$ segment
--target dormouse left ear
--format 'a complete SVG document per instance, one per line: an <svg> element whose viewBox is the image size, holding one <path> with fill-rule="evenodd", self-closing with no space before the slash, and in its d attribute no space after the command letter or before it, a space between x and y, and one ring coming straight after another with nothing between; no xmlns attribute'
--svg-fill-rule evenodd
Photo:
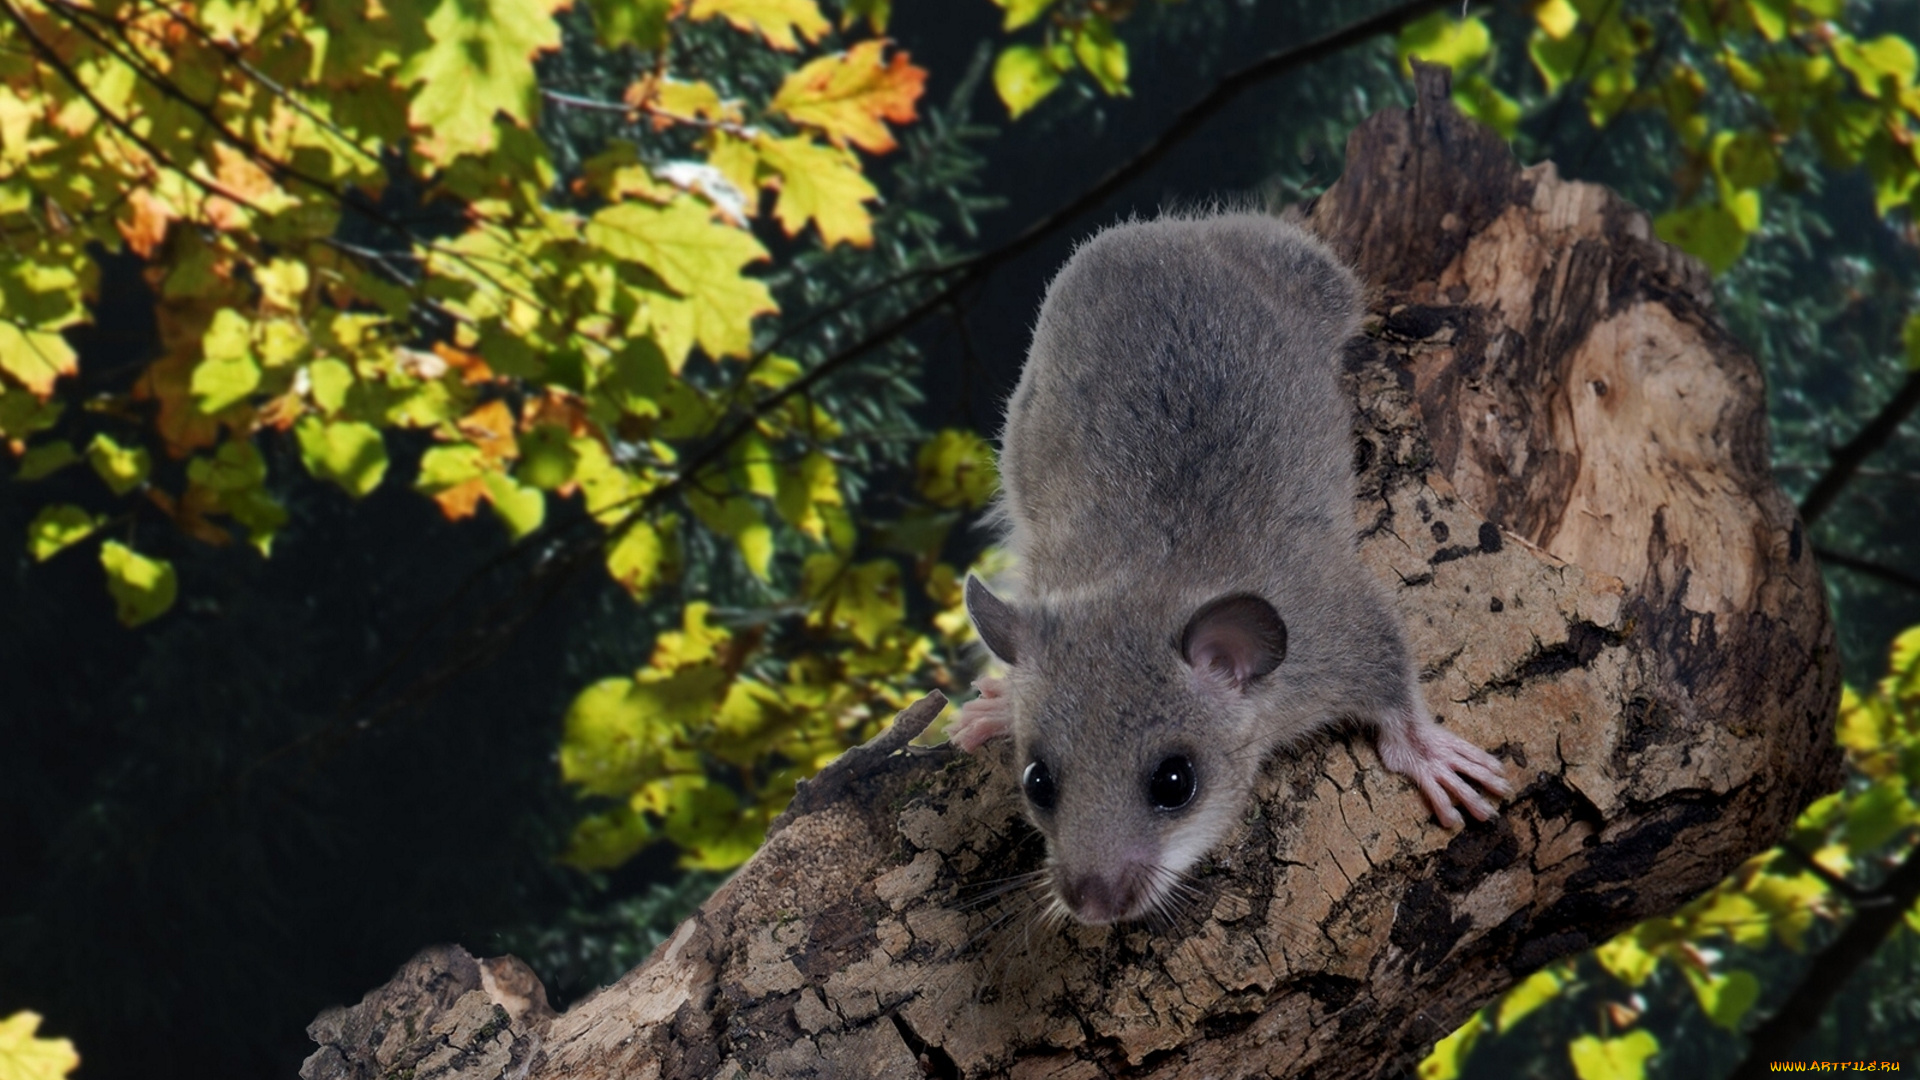
<svg viewBox="0 0 1920 1080"><path fill-rule="evenodd" d="M964 595L968 613L982 640L995 657L1007 665L1017 665L1022 623L1018 611L991 592L978 577L968 574Z"/></svg>
<svg viewBox="0 0 1920 1080"><path fill-rule="evenodd" d="M1286 656L1286 625L1269 602L1251 593L1236 593L1214 599L1197 610L1181 635L1180 647L1183 658L1197 673L1229 682L1235 690L1244 690L1250 683L1274 670Z"/></svg>

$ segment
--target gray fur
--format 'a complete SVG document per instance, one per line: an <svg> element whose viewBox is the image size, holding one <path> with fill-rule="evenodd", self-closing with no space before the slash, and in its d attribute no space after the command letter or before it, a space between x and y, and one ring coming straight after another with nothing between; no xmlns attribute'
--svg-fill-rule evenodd
<svg viewBox="0 0 1920 1080"><path fill-rule="evenodd" d="M1214 844L1242 811L1264 757L1345 716L1384 728L1427 716L1417 697L1412 657L1388 597L1359 562L1355 547L1352 408L1338 381L1342 352L1364 314L1359 284L1319 241L1290 224L1255 213L1123 223L1080 246L1049 287L1005 426L999 518L1016 561L1019 597L1009 604L968 591L984 636L1010 650L1006 694L1019 762L1045 761L1056 779L1058 804L1033 818L1048 837L1056 892L1084 919L1074 882L1114 891L1113 873L1178 875ZM1241 686L1190 666L1181 654L1193 619L1208 602L1238 592L1264 598L1285 623L1284 660ZM1193 805L1172 814L1148 805L1143 786L1157 764L1174 753L1190 756L1201 784ZM1164 903L1164 882L1146 887L1156 907Z"/></svg>

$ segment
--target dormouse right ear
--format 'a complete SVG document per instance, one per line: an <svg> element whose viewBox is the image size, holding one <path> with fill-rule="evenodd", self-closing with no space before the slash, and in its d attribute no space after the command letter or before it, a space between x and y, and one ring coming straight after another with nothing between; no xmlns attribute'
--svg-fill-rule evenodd
<svg viewBox="0 0 1920 1080"><path fill-rule="evenodd" d="M969 574L965 588L966 607L976 630L993 655L1003 663L1011 665L1018 663L1018 641L1021 636L1021 619L1017 611L990 591L976 576Z"/></svg>
<svg viewBox="0 0 1920 1080"><path fill-rule="evenodd" d="M1202 606L1190 619L1180 639L1180 650L1188 665L1205 678L1225 680L1237 691L1275 669L1286 656L1287 638L1285 624L1268 600L1248 592L1221 596Z"/></svg>

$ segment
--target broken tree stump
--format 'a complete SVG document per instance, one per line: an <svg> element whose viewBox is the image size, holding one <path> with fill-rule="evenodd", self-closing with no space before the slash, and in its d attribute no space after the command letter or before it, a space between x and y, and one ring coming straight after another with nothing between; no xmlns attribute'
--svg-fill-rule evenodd
<svg viewBox="0 0 1920 1080"><path fill-rule="evenodd" d="M822 790L640 968L556 1017L525 965L436 947L362 1002L317 1019L306 1080L389 1076L559 1078L899 1076L1384 1076L1407 1066L1476 1007L1536 967L1676 906L1779 838L1805 802L1839 783L1832 729L1839 670L1820 580L1795 512L1771 479L1761 373L1715 320L1705 269L1654 239L1646 216L1600 187L1561 180L1550 163L1520 169L1502 142L1452 110L1444 69L1420 68L1416 108L1381 112L1352 133L1344 178L1299 215L1372 283L1374 320L1348 353L1362 493L1355 511L1365 560L1396 589L1433 713L1510 762L1522 788L1496 820L1450 834L1432 821L1411 784L1383 769L1366 739L1322 740L1272 763L1238 831L1195 873L1184 916L1163 928L1041 925L1034 890L994 885L1038 866L1043 846L1021 816L1012 761L937 748L868 755Z"/></svg>

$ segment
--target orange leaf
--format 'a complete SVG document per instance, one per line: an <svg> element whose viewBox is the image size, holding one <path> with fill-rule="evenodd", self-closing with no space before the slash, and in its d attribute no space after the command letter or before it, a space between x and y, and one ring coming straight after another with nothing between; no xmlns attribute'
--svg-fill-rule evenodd
<svg viewBox="0 0 1920 1080"><path fill-rule="evenodd" d="M472 516L476 511L479 502L487 493L484 477L476 477L437 493L432 496L449 520L459 520Z"/></svg>
<svg viewBox="0 0 1920 1080"><path fill-rule="evenodd" d="M497 376L478 354L460 349L444 342L435 342L431 350L453 369L461 373L462 381L469 386L492 380Z"/></svg>
<svg viewBox="0 0 1920 1080"><path fill-rule="evenodd" d="M176 458L184 457L196 448L215 445L220 428L217 421L201 413L195 405L190 389L192 374L197 358L193 352L175 351L151 363L135 385L135 399L154 400L159 403L159 413L154 426L165 442L170 455Z"/></svg>
<svg viewBox="0 0 1920 1080"><path fill-rule="evenodd" d="M518 456L518 446L514 434L514 417L504 401L495 400L477 408L456 423L457 429L471 440L489 462L510 460Z"/></svg>
<svg viewBox="0 0 1920 1080"><path fill-rule="evenodd" d="M544 423L559 427L572 436L578 437L589 430L589 419L583 402L572 396L550 390L546 395L526 401L523 406L520 429L526 431Z"/></svg>
<svg viewBox="0 0 1920 1080"><path fill-rule="evenodd" d="M169 223L175 216L170 206L146 188L136 188L128 194L127 203L130 212L115 223L130 248L143 258L150 258L155 250L164 240Z"/></svg>
<svg viewBox="0 0 1920 1080"><path fill-rule="evenodd" d="M861 41L843 54L816 59L787 77L769 107L796 121L820 129L838 146L849 142L873 154L892 150L897 144L884 121L907 123L916 119L915 103L923 92L927 71L910 64L907 52L895 52L890 64L881 63L884 40Z"/></svg>

